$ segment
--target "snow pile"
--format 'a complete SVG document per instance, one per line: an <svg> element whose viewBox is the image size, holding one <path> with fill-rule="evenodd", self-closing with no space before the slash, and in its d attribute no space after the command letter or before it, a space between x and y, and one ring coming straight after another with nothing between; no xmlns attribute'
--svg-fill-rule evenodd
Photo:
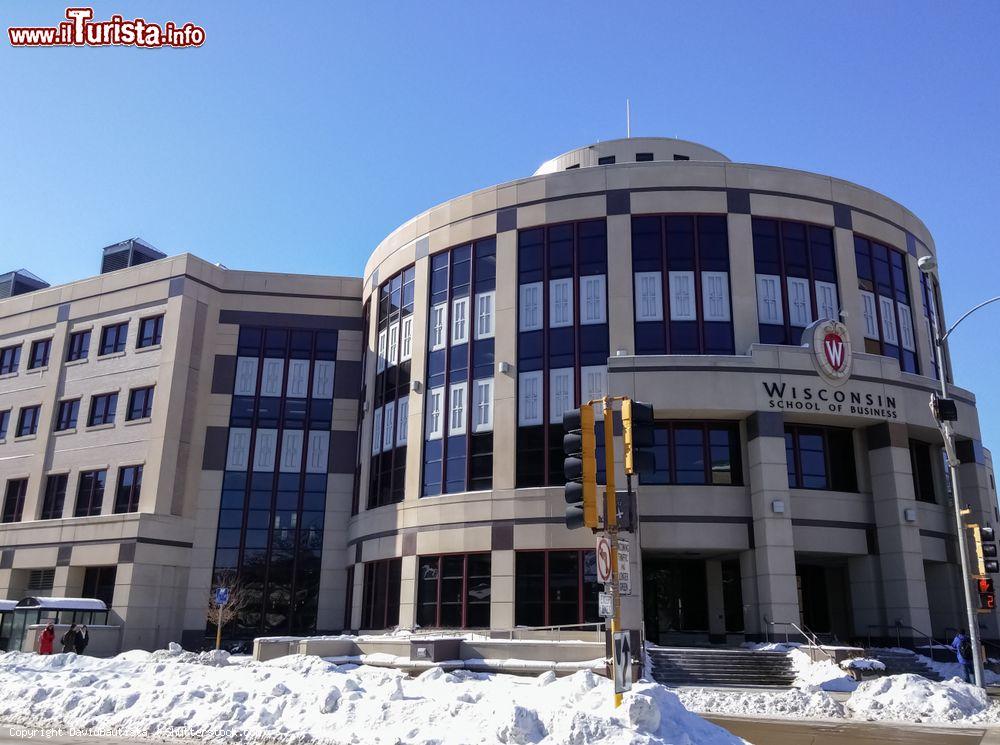
<svg viewBox="0 0 1000 745"><path fill-rule="evenodd" d="M791 649L789 655L796 673L796 678L793 685L797 687L806 689L815 688L825 691L846 692L854 691L858 684L851 674L847 673L830 659L812 660L809 655L798 649Z"/></svg>
<svg viewBox="0 0 1000 745"><path fill-rule="evenodd" d="M964 666L957 662L943 662L936 660L932 660L928 657L920 655L919 660L932 669L939 675L946 680L954 678L964 681ZM989 669L983 668L984 684L990 686L1000 685L1000 675Z"/></svg>
<svg viewBox="0 0 1000 745"><path fill-rule="evenodd" d="M42 656L14 652L0 655L0 721L84 729L123 729L136 737L290 743L308 742L395 743L517 743L615 744L736 745L743 741L685 709L676 694L649 682L637 682L619 710L613 707L611 682L588 671L557 679L551 672L535 678L430 669L414 679L397 670L331 663L313 656L286 656L270 662L243 661L233 665L224 654L197 655L170 648L152 653L130 652L108 660L65 654Z"/></svg>
<svg viewBox="0 0 1000 745"><path fill-rule="evenodd" d="M682 704L691 711L710 714L800 719L842 719L846 717L842 705L826 693L815 688L807 689L795 688L783 691L766 691L692 687L678 689L676 692Z"/></svg>
<svg viewBox="0 0 1000 745"><path fill-rule="evenodd" d="M863 672L883 672L886 668L885 664L879 660L872 658L863 658L859 657L845 660L840 663L841 668L847 670L857 670Z"/></svg>
<svg viewBox="0 0 1000 745"><path fill-rule="evenodd" d="M990 706L989 698L983 690L955 679L937 683L917 675L904 674L885 677L861 683L846 703L846 707L855 717L869 720L924 721L946 722L968 718L983 712Z"/></svg>

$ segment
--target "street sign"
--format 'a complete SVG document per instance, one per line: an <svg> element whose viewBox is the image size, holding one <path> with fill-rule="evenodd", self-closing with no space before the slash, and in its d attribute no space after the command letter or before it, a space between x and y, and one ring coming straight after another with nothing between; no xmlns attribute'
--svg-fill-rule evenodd
<svg viewBox="0 0 1000 745"><path fill-rule="evenodd" d="M621 595L631 595L630 569L630 546L628 541L623 539L619 539L618 544L618 581L619 591Z"/></svg>
<svg viewBox="0 0 1000 745"><path fill-rule="evenodd" d="M217 606L223 606L229 603L230 592L229 588L224 587L220 587L215 589L214 597L214 601Z"/></svg>
<svg viewBox="0 0 1000 745"><path fill-rule="evenodd" d="M612 578L611 545L609 539L605 536L600 536L597 541L596 550L596 558L598 581L602 584L606 584L610 582Z"/></svg>
<svg viewBox="0 0 1000 745"><path fill-rule="evenodd" d="M613 632L614 673L615 683L615 693L619 694L629 691L632 686L632 653L629 630Z"/></svg>
<svg viewBox="0 0 1000 745"><path fill-rule="evenodd" d="M614 616L614 599L612 593L600 592L598 596L599 615L603 618L610 618Z"/></svg>

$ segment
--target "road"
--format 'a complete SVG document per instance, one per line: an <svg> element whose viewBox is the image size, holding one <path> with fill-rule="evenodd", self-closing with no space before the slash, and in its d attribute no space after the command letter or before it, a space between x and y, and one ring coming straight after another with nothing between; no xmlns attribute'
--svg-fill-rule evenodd
<svg viewBox="0 0 1000 745"><path fill-rule="evenodd" d="M706 718L756 745L885 745L1000 745L1000 727L951 727L928 725L892 724L868 722L826 722L762 719L715 716L708 715Z"/></svg>

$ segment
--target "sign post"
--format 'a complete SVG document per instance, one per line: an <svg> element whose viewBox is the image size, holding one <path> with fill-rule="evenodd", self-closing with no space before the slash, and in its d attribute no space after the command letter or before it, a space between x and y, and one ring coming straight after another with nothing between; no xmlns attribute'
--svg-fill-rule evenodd
<svg viewBox="0 0 1000 745"><path fill-rule="evenodd" d="M217 587L214 592L214 602L216 606L216 623L217 627L216 640L216 650L221 647L222 622L223 608L228 604L230 597L230 590L226 587Z"/></svg>

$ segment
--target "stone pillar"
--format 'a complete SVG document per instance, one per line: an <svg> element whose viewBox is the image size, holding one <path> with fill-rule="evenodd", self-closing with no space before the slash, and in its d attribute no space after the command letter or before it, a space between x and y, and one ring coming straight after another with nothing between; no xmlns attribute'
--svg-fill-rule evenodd
<svg viewBox="0 0 1000 745"><path fill-rule="evenodd" d="M718 560L706 560L705 566L706 578L709 635L711 643L725 643L726 634L722 568L722 562Z"/></svg>
<svg viewBox="0 0 1000 745"><path fill-rule="evenodd" d="M514 621L515 579L514 575L515 555L513 550L493 550L491 557L491 594L490 629L509 629L514 627Z"/></svg>
<svg viewBox="0 0 1000 745"><path fill-rule="evenodd" d="M739 553L741 584L741 589L743 609L744 633L748 640L762 639L763 634L761 617L758 611L758 605L756 575L755 553L753 549Z"/></svg>
<svg viewBox="0 0 1000 745"><path fill-rule="evenodd" d="M747 421L748 459L754 542L754 563L750 569L755 575L757 600L755 612L765 634L772 631L771 626L763 626L763 619L776 622L799 623L800 617L796 577L795 555L785 451L783 415L771 412L756 412ZM778 626L774 630L783 634L785 628Z"/></svg>
<svg viewBox="0 0 1000 745"><path fill-rule="evenodd" d="M631 232L631 214L609 214L607 218L608 269L607 278L609 313L609 336L611 340L610 355L615 356L618 350L623 350L630 355L635 353L634 338L634 314L633 291L625 292L624 288L634 288L634 279L632 265ZM618 292L611 291L611 288L621 288Z"/></svg>
<svg viewBox="0 0 1000 745"><path fill-rule="evenodd" d="M916 510L906 425L882 423L868 428L866 433L877 536L877 540L886 622L893 627L898 623L913 627L926 634L931 632L930 617L919 525L916 520L908 521L905 515L907 510ZM904 639L919 639L919 635L905 628L899 636Z"/></svg>
<svg viewBox="0 0 1000 745"><path fill-rule="evenodd" d="M853 630L855 635L866 638L870 632L873 638L883 636L888 632L883 628L887 623L879 555L848 557L848 575L851 604Z"/></svg>
<svg viewBox="0 0 1000 745"><path fill-rule="evenodd" d="M402 556L401 563L400 604L398 625L403 628L414 628L416 620L417 584L416 578L417 574L417 555Z"/></svg>
<svg viewBox="0 0 1000 745"><path fill-rule="evenodd" d="M752 223L750 214L740 214L730 211L728 218L728 230L732 308L735 348L736 354L747 354L751 345L758 341L758 321L756 299L756 285L752 236Z"/></svg>

